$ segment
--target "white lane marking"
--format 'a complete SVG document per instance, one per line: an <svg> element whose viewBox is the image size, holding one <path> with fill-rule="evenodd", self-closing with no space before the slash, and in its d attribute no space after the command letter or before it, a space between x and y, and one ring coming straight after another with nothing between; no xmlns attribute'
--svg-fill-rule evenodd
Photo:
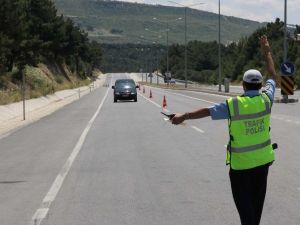
<svg viewBox="0 0 300 225"><path fill-rule="evenodd" d="M33 215L34 220L33 222L34 224L38 224L38 221L43 220L45 217L46 219L47 213L48 215L49 208L39 208L36 212L34 216Z"/></svg>
<svg viewBox="0 0 300 225"><path fill-rule="evenodd" d="M172 94L188 98L200 101L206 102L212 104L217 104L217 102L208 101L203 99L198 98L185 95L181 94L168 91L165 92L167 92L171 94ZM270 114L272 115L270 116L274 119L275 119L287 122L292 122L292 120L286 120L282 118L275 115ZM204 94L211 95L217 95L215 94L206 93ZM164 89L158 88L153 88L153 87L151 88L156 89L162 90ZM296 124L300 124L300 122L295 122ZM199 92L194 92L197 93ZM224 97L226 96L221 96ZM230 97L225 97L228 98Z"/></svg>
<svg viewBox="0 0 300 225"><path fill-rule="evenodd" d="M274 115L271 115L271 118L274 119L283 121L287 123L293 123L299 125L300 123L299 121L294 121L290 119L286 119L286 118Z"/></svg>
<svg viewBox="0 0 300 225"><path fill-rule="evenodd" d="M190 127L197 131L201 133L203 133L205 132L201 129L195 126L192 126Z"/></svg>
<svg viewBox="0 0 300 225"><path fill-rule="evenodd" d="M202 91L196 91L186 90L182 90L178 89L180 90L173 89L173 91L185 91L193 93L208 95L219 97L227 99L231 97L232 96L226 96L219 94L221 95L217 94L209 93ZM154 89L165 90L165 92L171 93L175 93L167 89L152 87Z"/></svg>
<svg viewBox="0 0 300 225"><path fill-rule="evenodd" d="M86 127L82 133L80 137L71 154L60 171L51 187L46 195L43 200L41 206L35 213L31 220L30 225L40 225L43 220L45 219L48 214L51 203L54 201L65 179L69 172L72 165L81 149L83 144L90 129L92 125L99 113L108 95L110 89L108 87L108 89L98 108L93 116L88 123Z"/></svg>
<svg viewBox="0 0 300 225"><path fill-rule="evenodd" d="M161 106L155 102L149 99L142 95L143 94L138 93L140 97L141 96L142 97L153 104L159 108L162 108L162 106Z"/></svg>
<svg viewBox="0 0 300 225"><path fill-rule="evenodd" d="M230 98L232 96L227 96L216 94L204 92L200 91L202 92L198 91L200 92L195 91L191 91L187 90L188 92L200 94L209 95L218 97L226 99Z"/></svg>
<svg viewBox="0 0 300 225"><path fill-rule="evenodd" d="M209 103L216 104L218 103L214 102L213 102L202 99L189 96L184 95L182 94L174 93L172 94L177 95L185 97L192 99L193 99ZM293 122L292 120L288 119L285 120L285 119L275 116L271 115L273 119L281 120L286 122L288 123ZM300 124L300 122L295 122L296 124Z"/></svg>
<svg viewBox="0 0 300 225"><path fill-rule="evenodd" d="M188 98L196 100L201 101L212 104L218 104L215 102L213 102L198 98L185 95L176 93L172 93L175 95L176 95Z"/></svg>

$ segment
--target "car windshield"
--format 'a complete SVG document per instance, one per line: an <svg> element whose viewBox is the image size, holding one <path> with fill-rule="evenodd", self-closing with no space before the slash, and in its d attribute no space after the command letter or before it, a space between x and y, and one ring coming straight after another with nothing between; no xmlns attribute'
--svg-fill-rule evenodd
<svg viewBox="0 0 300 225"><path fill-rule="evenodd" d="M134 82L129 80L123 80L121 81L117 81L115 85L117 89L118 88L134 88L135 86Z"/></svg>

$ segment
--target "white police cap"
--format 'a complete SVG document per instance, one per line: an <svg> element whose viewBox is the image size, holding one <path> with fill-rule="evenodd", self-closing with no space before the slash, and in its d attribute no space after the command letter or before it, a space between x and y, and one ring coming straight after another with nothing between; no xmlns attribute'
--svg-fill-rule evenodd
<svg viewBox="0 0 300 225"><path fill-rule="evenodd" d="M255 84L262 83L263 79L262 75L261 75L260 71L253 69L251 69L249 70L244 73L243 80L244 81L248 83L253 83Z"/></svg>

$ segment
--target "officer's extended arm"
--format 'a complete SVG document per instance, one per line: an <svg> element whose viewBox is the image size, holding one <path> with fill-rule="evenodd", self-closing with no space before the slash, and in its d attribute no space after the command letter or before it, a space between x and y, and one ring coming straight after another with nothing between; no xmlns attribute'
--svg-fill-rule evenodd
<svg viewBox="0 0 300 225"><path fill-rule="evenodd" d="M272 57L270 49L270 46L266 35L262 35L264 36L260 37L260 41L261 51L264 58L266 62L266 68L269 75L269 78L274 80L275 82L277 77L277 76Z"/></svg>
<svg viewBox="0 0 300 225"><path fill-rule="evenodd" d="M210 112L208 108L203 108L196 110L192 112L188 112L184 114L176 113L176 114L171 121L173 125L174 124L179 124L183 122L184 120L193 119L198 119L210 116Z"/></svg>

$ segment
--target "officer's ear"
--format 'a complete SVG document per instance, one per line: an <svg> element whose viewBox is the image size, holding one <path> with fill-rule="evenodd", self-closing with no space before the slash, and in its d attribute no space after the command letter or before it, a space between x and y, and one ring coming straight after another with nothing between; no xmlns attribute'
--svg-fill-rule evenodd
<svg viewBox="0 0 300 225"><path fill-rule="evenodd" d="M242 83L244 91L248 90L247 89L246 83L243 81Z"/></svg>

